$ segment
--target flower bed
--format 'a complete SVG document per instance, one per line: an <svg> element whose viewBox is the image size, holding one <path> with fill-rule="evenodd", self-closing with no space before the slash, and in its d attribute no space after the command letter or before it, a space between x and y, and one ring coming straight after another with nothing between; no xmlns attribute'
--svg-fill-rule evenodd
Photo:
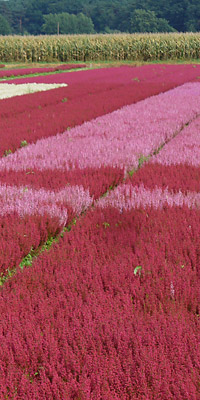
<svg viewBox="0 0 200 400"><path fill-rule="evenodd" d="M1 238L0 274L4 274L14 266L18 266L24 256L32 249L36 249L50 237L60 232L73 218L87 210L78 220L75 227L47 252L34 261L31 268L17 269L15 276L5 282L0 293L1 320L0 333L0 397L21 400L59 399L154 400L182 399L185 395L190 400L199 398L199 306L200 302L199 283L200 226L199 161L199 145L200 83L190 83L131 105L127 105L130 100L161 89L162 69L156 86L150 85L150 75L143 93L133 93L133 87L145 87L135 80L133 86L116 84L117 77L113 74L110 95L108 82L102 88L100 80L110 74L101 72L96 95L95 88L86 81L81 87L81 99L78 95L80 82L71 83L74 112L70 117L74 122L84 117L84 124L73 128L55 136L44 138L19 150L0 160ZM33 95L33 102L27 97L34 135L37 130L33 116L41 126L40 134L47 129L47 136L53 135L54 121L62 121L59 105L59 96L71 88L56 89L48 107L48 93ZM4 130L8 121L14 130L18 120L24 121L24 101L13 107L10 118L5 106L6 100L2 109ZM87 122L90 116L121 104L115 96L110 106L111 94L122 93L125 87L130 88L122 100L127 102L125 107ZM185 77L181 68L176 76L166 78L170 87ZM44 114L36 113L36 96L40 96L44 109ZM63 104L63 116L70 110L67 99ZM76 110L75 105L84 103L85 95L85 108ZM29 141L16 130L16 138ZM92 103L99 95L100 101L92 107ZM11 143L7 132L7 145ZM103 102L103 93L107 102Z"/></svg>
<svg viewBox="0 0 200 400"><path fill-rule="evenodd" d="M25 140L29 143L34 142L43 137L53 136L59 132L63 132L69 127L74 127L99 116L104 115L117 109L125 105L135 103L150 96L155 95L174 87L198 76L198 67L184 66L180 70L175 66L147 66L135 68L127 67L115 68L77 72L68 74L66 80L66 74L61 78L60 82L69 82L69 86L65 88L54 89L53 96L52 92L44 93L39 93L23 96L16 102L15 99L6 99L1 102L1 110L0 112L2 117L0 127L0 155L9 150L14 151L20 146L21 142ZM59 79L51 76L46 80L41 80L41 82L52 83L56 82L59 83ZM27 80L20 80L19 83L30 82ZM39 83L38 79L34 78L29 81L36 81ZM23 125L20 123L23 119Z"/></svg>
<svg viewBox="0 0 200 400"><path fill-rule="evenodd" d="M22 217L33 215L47 215L56 221L54 229L55 231L70 223L73 217L80 214L109 189L123 182L126 171L139 167L141 159L146 159L167 142L180 132L184 125L197 116L200 111L200 103L198 103L200 88L199 83L191 83L135 104L123 108L74 128L61 135L40 140L36 144L28 145L12 154L0 160L0 171L2 215L14 213ZM159 194L159 190L152 193L147 190L135 193L133 188L133 194L129 195L133 199L137 198L137 203L141 206L140 196L148 204L160 201L164 206L166 196L169 203L173 202L176 204L180 196L170 196L168 192ZM108 196L102 199L99 204L105 204L109 203L110 196L118 196L123 202L123 196L128 200L128 194L123 195L121 185ZM191 204L191 200L185 200L181 198L182 203ZM190 104L190 110L187 105L188 100ZM200 201L198 195L196 201Z"/></svg>

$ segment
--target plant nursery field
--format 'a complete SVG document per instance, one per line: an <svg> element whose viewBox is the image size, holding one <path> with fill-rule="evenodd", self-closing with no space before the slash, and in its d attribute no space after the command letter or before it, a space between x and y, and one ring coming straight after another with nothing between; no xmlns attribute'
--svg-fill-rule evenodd
<svg viewBox="0 0 200 400"><path fill-rule="evenodd" d="M13 80L0 80L0 310L0 400L200 400L200 117L200 64L127 66L66 72L63 65L55 75L55 68L30 69L0 70L0 78L13 76ZM69 69L85 67L71 65Z"/></svg>

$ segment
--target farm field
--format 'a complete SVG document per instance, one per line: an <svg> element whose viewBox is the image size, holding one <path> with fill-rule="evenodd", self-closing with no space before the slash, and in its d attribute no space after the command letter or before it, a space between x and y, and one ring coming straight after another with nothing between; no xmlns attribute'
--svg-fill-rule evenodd
<svg viewBox="0 0 200 400"><path fill-rule="evenodd" d="M200 327L199 320L200 290L200 65L161 65L127 66L70 72L34 77L18 78L19 72L15 71L15 80L3 81L2 85L15 85L15 97L0 100L0 197L1 201L0 218L0 308L1 312L0 331L0 399L35 400L45 399L50 400L198 400L200 396ZM67 86L16 96L22 84L34 84L38 85L63 84Z"/></svg>

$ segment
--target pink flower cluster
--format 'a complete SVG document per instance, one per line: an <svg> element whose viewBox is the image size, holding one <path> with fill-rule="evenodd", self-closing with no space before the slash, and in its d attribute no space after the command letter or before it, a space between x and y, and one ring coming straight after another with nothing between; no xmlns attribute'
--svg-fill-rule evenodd
<svg viewBox="0 0 200 400"><path fill-rule="evenodd" d="M172 140L161 150L157 156L152 159L153 162L163 164L161 165L183 164L198 167L200 166L200 134L199 136L200 128L200 117L195 119L192 123L185 127L181 133Z"/></svg>

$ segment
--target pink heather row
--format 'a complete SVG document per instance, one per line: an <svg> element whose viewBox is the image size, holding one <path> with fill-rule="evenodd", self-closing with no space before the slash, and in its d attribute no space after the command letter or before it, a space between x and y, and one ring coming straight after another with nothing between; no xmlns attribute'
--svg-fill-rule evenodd
<svg viewBox="0 0 200 400"><path fill-rule="evenodd" d="M189 83L177 88L150 98L130 106L126 106L121 109L81 125L54 137L40 140L36 143L19 150L14 154L0 161L0 170L13 170L17 171L35 168L39 170L52 169L70 170L78 167L82 169L88 167L99 168L102 166L117 166L121 168L125 166L129 169L138 166L138 159L142 156L147 156L171 138L182 129L184 125L200 114L200 83Z"/></svg>
<svg viewBox="0 0 200 400"><path fill-rule="evenodd" d="M153 157L152 162L160 163L164 165L181 164L185 164L195 166L200 166L200 118L195 119L189 126L185 127L183 131L176 137L167 144L162 149L157 156Z"/></svg>
<svg viewBox="0 0 200 400"><path fill-rule="evenodd" d="M176 206L181 207L186 206L190 208L199 208L200 204L200 193L188 192L185 196L180 190L178 193L174 193L170 192L166 187L165 191L160 188L156 188L152 190L145 188L142 184L139 186L134 186L130 184L122 184L115 189L106 197L102 198L96 202L96 205L102 208L110 206L118 209L122 212L136 208L145 208L152 207L156 209L160 209L166 206L170 206L171 207Z"/></svg>
<svg viewBox="0 0 200 400"><path fill-rule="evenodd" d="M67 65L59 65L55 67L35 68L16 69L12 69L8 70L0 71L0 78L15 76L19 76L32 74L49 73L57 71L68 70L79 68L84 68L87 66L84 64L80 64L74 65L76 64L70 65L71 64Z"/></svg>
<svg viewBox="0 0 200 400"><path fill-rule="evenodd" d="M15 213L22 217L26 215L44 215L49 214L52 218L59 217L61 226L66 224L68 215L67 210L67 205L72 209L75 215L79 214L92 204L93 199L90 196L88 190L84 190L82 186L68 186L64 189L58 192L54 192L42 189L38 190L35 190L29 187L11 187L4 185L0 185L0 199L1 203L0 216Z"/></svg>

